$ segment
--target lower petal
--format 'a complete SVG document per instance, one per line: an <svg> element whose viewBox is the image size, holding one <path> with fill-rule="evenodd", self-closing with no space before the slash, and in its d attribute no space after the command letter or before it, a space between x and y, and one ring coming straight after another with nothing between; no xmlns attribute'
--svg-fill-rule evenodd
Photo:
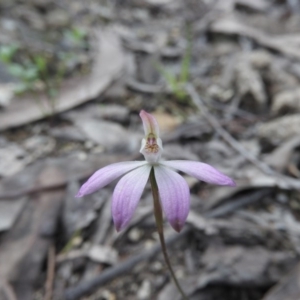
<svg viewBox="0 0 300 300"><path fill-rule="evenodd" d="M189 188L184 178L174 171L170 169L163 166L155 166L154 168L156 181L158 186L162 207L165 215L168 220L173 228L178 232L182 229L188 215L190 206L190 193Z"/></svg>
<svg viewBox="0 0 300 300"><path fill-rule="evenodd" d="M143 191L148 180L151 168L151 166L147 164L134 170L122 177L116 186L114 190L112 202L112 214L113 218L117 231L119 231L124 228L128 224L131 219L133 214L140 199Z"/></svg>
<svg viewBox="0 0 300 300"><path fill-rule="evenodd" d="M229 177L223 174L219 171L213 167L207 164L199 162L191 161L177 160L179 161L165 161L159 162L163 165L176 169L185 173L202 181L209 183L218 185L222 185L235 186L235 182Z"/></svg>

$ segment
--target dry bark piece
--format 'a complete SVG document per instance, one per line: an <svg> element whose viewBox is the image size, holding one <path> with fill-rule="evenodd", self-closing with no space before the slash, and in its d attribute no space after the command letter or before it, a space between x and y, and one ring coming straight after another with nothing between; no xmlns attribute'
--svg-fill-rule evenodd
<svg viewBox="0 0 300 300"><path fill-rule="evenodd" d="M259 246L255 247L246 248L239 246L228 246L230 247L212 245L205 252L201 259L202 264L204 268L198 276L191 276L183 280L181 284L188 296L191 295L197 291L209 285L216 287L221 285L234 286L251 286L252 288L269 286L280 279L283 275L288 270L294 265L297 260L290 252L271 252ZM181 299L176 289L173 284L169 284L160 294L158 300L170 299L179 300Z"/></svg>
<svg viewBox="0 0 300 300"><path fill-rule="evenodd" d="M271 66L273 57L272 56L270 53L265 50L253 50L255 51L251 51L248 55L249 60L252 66L257 69L262 70L267 68Z"/></svg>
<svg viewBox="0 0 300 300"><path fill-rule="evenodd" d="M118 35L111 30L102 30L95 33L97 48L95 53L97 53L91 74L83 77L74 78L63 83L62 87L59 91L56 101L56 112L62 112L79 105L96 97L104 91L115 79L119 77L124 66L124 58L123 53ZM42 95L25 96L20 99L13 99L8 107L2 112L0 112L0 130L16 127L34 121L44 118L45 116L35 101L39 101L46 111L50 112L49 104L45 94Z"/></svg>
<svg viewBox="0 0 300 300"><path fill-rule="evenodd" d="M13 225L20 213L24 206L26 202L26 198L24 196L23 198L17 199L13 201L11 200L6 200L8 201L2 200L0 202L0 232L3 231L10 229Z"/></svg>
<svg viewBox="0 0 300 300"><path fill-rule="evenodd" d="M251 64L247 55L241 55L238 59L236 63L236 82L238 90L239 96L242 97L246 96L248 94L252 95L253 99L256 101L256 105L259 109L263 109L266 104L267 98L265 91L263 82L261 77L258 71L253 68ZM252 107L251 102L248 106Z"/></svg>
<svg viewBox="0 0 300 300"><path fill-rule="evenodd" d="M283 300L281 299L290 300L296 300L300 299L300 264L298 263L296 267L288 274L282 278L281 279L267 294L262 300Z"/></svg>
<svg viewBox="0 0 300 300"><path fill-rule="evenodd" d="M263 73L264 77L264 80L270 84L270 88L269 89L273 98L278 94L282 92L283 91L296 89L298 87L299 81L297 77L293 72L289 70L289 68L288 64L286 64L284 60L278 59L273 59L271 64L267 71Z"/></svg>
<svg viewBox="0 0 300 300"><path fill-rule="evenodd" d="M7 177L12 176L16 174L23 169L28 162L27 158L27 154L25 150L15 143L4 143L4 144L0 149L0 177Z"/></svg>
<svg viewBox="0 0 300 300"><path fill-rule="evenodd" d="M271 109L273 114L279 114L280 112L288 110L294 112L299 112L300 110L300 88L296 88L294 89L290 89L282 91L275 95L273 100L272 107Z"/></svg>
<svg viewBox="0 0 300 300"><path fill-rule="evenodd" d="M300 114L292 114L294 115L289 115L274 119L274 120L260 124L257 128L257 133L259 137L267 140L273 144L278 144L283 142L288 139L293 137L299 135L300 121Z"/></svg>
<svg viewBox="0 0 300 300"><path fill-rule="evenodd" d="M264 160L272 167L276 170L280 172L283 172L287 167L292 155L293 151L295 148L300 146L300 136L296 136L291 138L282 144L271 153L266 155L265 154Z"/></svg>

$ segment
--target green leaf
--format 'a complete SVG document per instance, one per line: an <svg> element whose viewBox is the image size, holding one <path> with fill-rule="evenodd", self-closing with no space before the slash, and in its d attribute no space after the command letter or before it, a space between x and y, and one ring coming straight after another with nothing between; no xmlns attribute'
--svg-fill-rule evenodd
<svg viewBox="0 0 300 300"><path fill-rule="evenodd" d="M190 68L191 59L192 45L190 34L188 34L188 44L182 61L181 66L180 76L179 79L182 84L186 84L188 81L189 80Z"/></svg>
<svg viewBox="0 0 300 300"><path fill-rule="evenodd" d="M23 82L19 83L16 87L14 91L17 94L21 94L27 91L32 89L32 84L30 83Z"/></svg>
<svg viewBox="0 0 300 300"><path fill-rule="evenodd" d="M23 76L23 80L28 81L34 81L38 79L39 77L39 73L37 67L33 65L30 65L30 66L25 69L24 68Z"/></svg>
<svg viewBox="0 0 300 300"><path fill-rule="evenodd" d="M76 27L69 29L64 32L65 35L68 40L75 45L82 46L83 46L85 42L84 39L86 36L86 31L80 28Z"/></svg>
<svg viewBox="0 0 300 300"><path fill-rule="evenodd" d="M24 71L25 71L23 66L19 64L10 64L8 67L9 73L18 78L22 78L24 73Z"/></svg>
<svg viewBox="0 0 300 300"><path fill-rule="evenodd" d="M44 57L40 55L34 57L34 61L37 67L37 69L41 72L45 72L47 68L47 59Z"/></svg>
<svg viewBox="0 0 300 300"><path fill-rule="evenodd" d="M16 45L5 45L0 47L0 60L5 63L10 63L12 61L13 57L18 49L18 46Z"/></svg>

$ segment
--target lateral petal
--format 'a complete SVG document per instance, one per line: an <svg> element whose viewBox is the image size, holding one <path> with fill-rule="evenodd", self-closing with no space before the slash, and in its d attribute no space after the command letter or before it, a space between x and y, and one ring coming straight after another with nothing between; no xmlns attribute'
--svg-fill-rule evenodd
<svg viewBox="0 0 300 300"><path fill-rule="evenodd" d="M170 169L159 165L154 167L155 176L159 191L162 207L165 214L172 227L178 232L182 229L188 215L190 206L190 193L188 185L183 177L174 171Z"/></svg>
<svg viewBox="0 0 300 300"><path fill-rule="evenodd" d="M107 185L119 177L132 170L147 164L147 161L128 161L126 162L121 162L112 164L100 169L93 174L81 187L79 191L76 196L78 198L93 193Z"/></svg>
<svg viewBox="0 0 300 300"><path fill-rule="evenodd" d="M138 203L141 197L143 191L148 180L151 168L151 166L147 164L130 172L121 178L117 184L114 190L112 201L112 214L115 226L117 231L119 231L125 227L130 221Z"/></svg>
<svg viewBox="0 0 300 300"><path fill-rule="evenodd" d="M213 167L207 164L200 162L180 160L175 160L173 161L161 161L160 164L176 169L185 173L202 181L209 183L218 185L222 185L235 186L235 182L229 177L225 175Z"/></svg>

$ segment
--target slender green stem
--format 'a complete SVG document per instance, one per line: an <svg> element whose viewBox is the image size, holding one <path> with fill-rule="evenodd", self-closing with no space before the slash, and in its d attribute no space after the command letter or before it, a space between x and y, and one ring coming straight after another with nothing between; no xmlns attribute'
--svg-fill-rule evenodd
<svg viewBox="0 0 300 300"><path fill-rule="evenodd" d="M163 217L162 210L159 198L158 188L155 177L154 173L154 169L152 168L150 175L150 181L152 190L154 207L154 213L158 232L164 258L171 275L178 290L181 294L184 300L188 300L188 299L181 287L176 277L173 269L170 262L166 247L163 228Z"/></svg>

